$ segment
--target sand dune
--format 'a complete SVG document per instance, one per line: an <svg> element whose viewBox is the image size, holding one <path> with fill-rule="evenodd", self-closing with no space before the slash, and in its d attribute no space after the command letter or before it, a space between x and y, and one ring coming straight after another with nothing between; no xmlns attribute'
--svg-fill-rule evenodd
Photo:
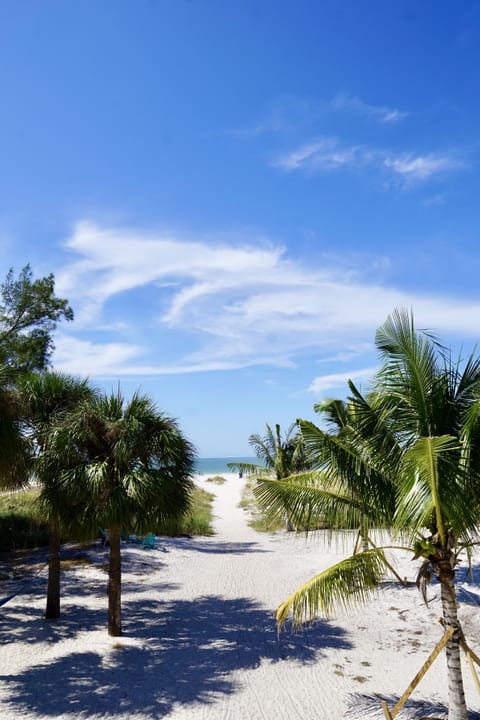
<svg viewBox="0 0 480 720"><path fill-rule="evenodd" d="M224 486L207 486L215 495L215 537L163 539L157 551L128 545L124 549L123 600L124 637L112 640L106 634L106 551L97 545L88 549L89 564L74 564L63 573L62 618L53 624L43 621L47 571L36 574L26 590L0 609L0 717L4 720L77 719L84 718L199 720L299 720L383 717L377 693L393 702L401 694L442 635L438 587L431 586L432 601L427 609L412 582L406 589L388 580L374 602L347 615L319 621L296 636L287 631L277 634L272 612L296 586L349 552L353 538L346 536L343 544L329 548L320 537L300 538L288 533L261 535L247 526L245 513L238 507L242 482L232 474ZM440 657L416 690L406 711L399 718L444 717L442 706L446 701L446 673L444 657ZM461 615L465 632L477 653L480 649L480 588L460 571ZM465 687L472 718L480 718L480 699L465 663ZM416 565L408 557L396 556L400 574L414 581Z"/></svg>

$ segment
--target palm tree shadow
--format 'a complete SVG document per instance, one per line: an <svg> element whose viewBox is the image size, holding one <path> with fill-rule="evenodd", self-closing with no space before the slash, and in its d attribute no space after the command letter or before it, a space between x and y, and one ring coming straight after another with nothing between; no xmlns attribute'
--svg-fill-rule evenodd
<svg viewBox="0 0 480 720"><path fill-rule="evenodd" d="M12 716L22 717L26 712L48 717L70 714L87 717L143 714L147 717L161 717L172 711L176 704L210 704L239 690L240 682L234 675L234 671L256 669L262 662L279 663L285 660L307 663L317 662L326 648L348 649L352 646L345 638L345 631L329 623L315 623L307 632L294 635L287 632L278 637L273 617L261 606L248 598L229 600L216 596L207 596L195 600L146 604L144 600L133 600L124 604L124 638L104 644L98 651L72 652L70 647L64 655L12 675L3 675L0 680L7 689L5 704Z"/></svg>
<svg viewBox="0 0 480 720"><path fill-rule="evenodd" d="M384 713L380 704L381 700L386 701L391 711L399 698L398 696L375 695L362 694L358 693L350 696L349 706L345 715L345 720L349 720L369 718L385 718ZM408 700L398 715L399 720L430 720L437 720L447 719L448 715L448 709L445 705L434 703L428 700ZM469 720L480 720L480 713L475 711L470 711L468 715Z"/></svg>
<svg viewBox="0 0 480 720"><path fill-rule="evenodd" d="M233 554L237 555L255 553L267 553L271 551L261 547L258 543L249 541L234 542L216 541L212 539L206 541L198 538L193 539L177 538L162 539L160 544L163 544L163 550L167 552L170 546L172 546L193 552L212 554Z"/></svg>

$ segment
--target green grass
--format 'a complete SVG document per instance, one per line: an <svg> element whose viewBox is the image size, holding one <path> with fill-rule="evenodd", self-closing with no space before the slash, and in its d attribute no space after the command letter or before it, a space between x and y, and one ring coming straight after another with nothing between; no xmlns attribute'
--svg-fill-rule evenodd
<svg viewBox="0 0 480 720"><path fill-rule="evenodd" d="M48 524L42 516L37 503L39 490L27 490L0 496L0 552L5 552L17 549L30 549L48 546ZM174 535L186 534L193 535L212 535L212 504L214 495L196 487L193 492L191 509L185 517L156 529L157 534ZM62 535L62 542L76 541L78 539L67 535Z"/></svg>
<svg viewBox="0 0 480 720"><path fill-rule="evenodd" d="M0 551L41 547L48 544L48 525L41 515L37 503L39 493L38 490L28 490L0 496Z"/></svg>
<svg viewBox="0 0 480 720"><path fill-rule="evenodd" d="M256 480L255 476L250 476L247 479L243 489L242 496L239 506L250 514L250 518L248 525L258 531L263 532L276 532L286 530L286 519L278 517L274 518L268 517L265 513L259 506L253 494L253 490ZM323 529L327 526L322 522L317 522L305 523L305 527L299 527L298 530L302 531L319 529Z"/></svg>
<svg viewBox="0 0 480 720"><path fill-rule="evenodd" d="M285 522L279 519L274 520L267 518L263 512L259 507L253 494L253 489L255 482L255 476L249 476L246 481L242 493L242 497L239 506L250 514L248 525L258 531L263 532L273 532L285 530Z"/></svg>
<svg viewBox="0 0 480 720"><path fill-rule="evenodd" d="M213 535L212 520L212 504L214 499L214 495L196 486L192 496L192 503L190 511L182 518L170 521L157 529L155 534L174 536L183 534L194 535Z"/></svg>
<svg viewBox="0 0 480 720"><path fill-rule="evenodd" d="M215 476L208 477L205 482L213 483L218 485L222 485L227 481L224 477L219 475L215 475Z"/></svg>

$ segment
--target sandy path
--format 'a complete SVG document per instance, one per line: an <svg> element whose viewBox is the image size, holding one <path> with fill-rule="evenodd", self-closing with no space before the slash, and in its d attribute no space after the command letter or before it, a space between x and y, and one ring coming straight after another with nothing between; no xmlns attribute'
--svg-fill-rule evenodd
<svg viewBox="0 0 480 720"><path fill-rule="evenodd" d="M223 486L207 486L215 495L215 537L165 540L159 550L147 551L131 546L124 547L123 604L124 637L114 640L106 636L105 551L96 546L90 553L95 565L78 566L64 573L62 619L50 624L42 620L45 592L45 572L36 577L27 595L19 595L0 610L0 718L33 720L91 718L193 720L302 720L379 717L369 711L380 707L374 693L399 696L440 638L438 598L426 609L415 587L401 588L389 582L374 603L349 615L318 623L293 637L287 630L278 637L273 619L273 608L301 583L345 554L342 548L326 548L321 541L299 539L284 532L274 536L257 533L247 526L244 512L238 508L242 483L233 474ZM442 716L434 707L446 699L444 659L440 658L413 695L415 703L403 717ZM467 580L462 584L464 629L478 653L480 636L479 588ZM466 689L470 707L480 711L480 702L465 666ZM414 565L399 558L400 573L414 578Z"/></svg>

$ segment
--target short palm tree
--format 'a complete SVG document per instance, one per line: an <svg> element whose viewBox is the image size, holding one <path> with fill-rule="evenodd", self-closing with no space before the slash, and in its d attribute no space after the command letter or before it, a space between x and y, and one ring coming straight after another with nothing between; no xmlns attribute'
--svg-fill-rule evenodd
<svg viewBox="0 0 480 720"><path fill-rule="evenodd" d="M57 619L60 615L60 527L62 519L66 522L73 509L69 507L61 492L61 487L58 482L59 475L64 466L62 455L58 458L60 462L58 467L42 464L42 457L54 428L81 402L93 397L95 393L86 380L51 371L45 371L41 373L29 373L19 379L18 388L25 425L34 450L34 458L33 471L35 479L40 485L40 504L48 518L49 533L48 581L45 619Z"/></svg>
<svg viewBox="0 0 480 720"><path fill-rule="evenodd" d="M405 312L396 311L377 332L376 343L381 355L382 365L374 384L370 412L360 419L361 433L351 435L352 456L361 455L361 473L366 490L361 486L361 495L378 482L378 491L371 496L373 505L376 497L381 498L386 478L390 478L395 487L394 508L389 520L393 530L402 535L402 547L407 544L414 556L423 558L417 580L423 589L432 576L440 582L444 625L455 629L446 646L449 693L449 720L466 720L467 715L460 661L460 630L455 591L455 570L462 552L469 553L478 540L480 495L480 359L470 356L465 363L453 362L450 355L429 334L416 332L412 316ZM321 613L330 614L336 605L366 600L377 587L387 567L384 548L374 547L355 554L316 576L289 597L277 610L277 623L282 626L291 612L293 624L298 625ZM316 486L295 491L304 500L289 506L300 513L307 502L318 508L322 505ZM318 456L325 458L323 439L316 447ZM348 482L348 472L337 467L336 471ZM344 493L338 506L348 507L348 499ZM358 507L358 500L352 496L352 511ZM355 403L360 399L357 392L350 400ZM312 453L316 444L307 440Z"/></svg>
<svg viewBox="0 0 480 720"><path fill-rule="evenodd" d="M193 447L185 438L174 420L160 412L149 398L136 393L127 402L119 392L90 400L80 405L58 429L49 451L50 460L55 466L59 454L67 459L70 469L61 474L60 481L66 495L79 509L78 522L85 528L96 529L99 525L109 530L108 633L114 636L121 635L121 530L150 531L166 520L181 516L189 507L193 483L192 478L195 456Z"/></svg>
<svg viewBox="0 0 480 720"><path fill-rule="evenodd" d="M249 438L249 444L254 450L257 457L263 464L231 463L227 465L232 469L236 469L261 478L270 478L275 481L283 479L307 469L307 461L304 450L303 440L296 423L292 423L282 437L280 424L276 423L274 431L267 422L264 437L253 433ZM290 531L294 529L286 504L283 508L283 515L285 519L287 528Z"/></svg>

